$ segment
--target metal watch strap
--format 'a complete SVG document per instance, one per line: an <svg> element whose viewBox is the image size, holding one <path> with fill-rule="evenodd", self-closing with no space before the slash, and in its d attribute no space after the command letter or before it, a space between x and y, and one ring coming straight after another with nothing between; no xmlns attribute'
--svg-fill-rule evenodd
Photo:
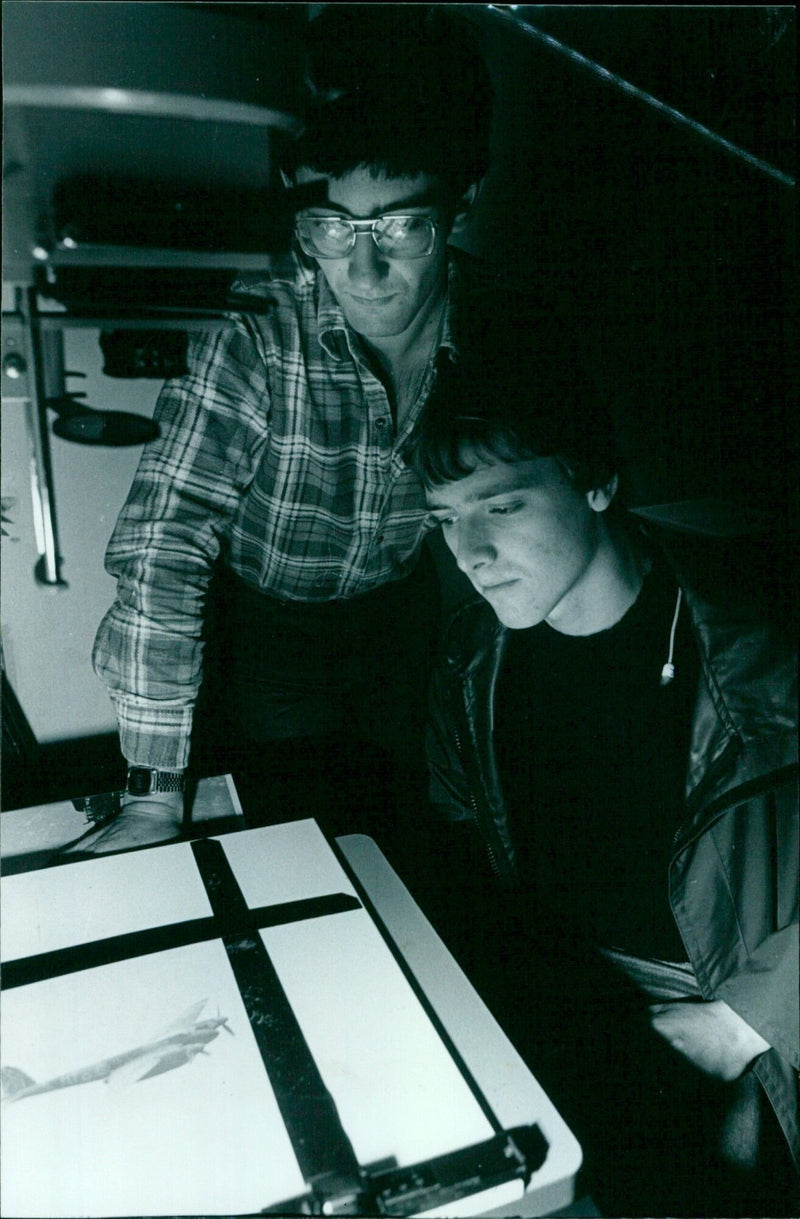
<svg viewBox="0 0 800 1219"><path fill-rule="evenodd" d="M165 771L154 768L135 766L130 766L128 770L127 785L127 793L136 796L144 796L156 793L184 792L184 772Z"/></svg>

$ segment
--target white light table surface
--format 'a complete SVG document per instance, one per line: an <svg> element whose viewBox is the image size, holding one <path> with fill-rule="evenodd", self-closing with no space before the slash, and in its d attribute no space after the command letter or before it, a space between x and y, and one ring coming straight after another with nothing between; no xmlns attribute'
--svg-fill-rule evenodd
<svg viewBox="0 0 800 1219"><path fill-rule="evenodd" d="M3 964L24 962L21 978L2 997L3 1081L18 1099L4 1101L3 1187L5 1213L47 1219L73 1216L254 1214L307 1192L308 1178L285 1127L273 1080L253 1036L253 1016L225 940L212 933L192 941L174 929L209 923L211 891L198 878L196 843L181 842L45 867L41 858L73 835L64 810L54 806L2 815L17 824L2 846L11 861L40 860L4 879L1 891ZM371 838L353 834L329 845L312 820L206 838L201 847L224 855L249 911L261 911L258 932L360 1164L411 1166L479 1144L501 1129L537 1125L547 1140L548 1154L524 1193L519 1180L436 1207L403 1212L432 1215L549 1215L573 1202L582 1153L574 1137ZM271 923L269 913L335 899L340 909ZM209 799L222 825L239 802L225 778ZM37 972L37 962L61 962ZM112 945L98 957L96 943Z"/></svg>

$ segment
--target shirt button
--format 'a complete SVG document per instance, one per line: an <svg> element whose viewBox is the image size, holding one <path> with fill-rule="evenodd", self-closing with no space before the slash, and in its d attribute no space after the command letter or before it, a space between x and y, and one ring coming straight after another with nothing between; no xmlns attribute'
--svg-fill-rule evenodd
<svg viewBox="0 0 800 1219"><path fill-rule="evenodd" d="M378 545L382 545L384 541L384 535L385 534L381 533L376 536L376 542Z"/></svg>
<svg viewBox="0 0 800 1219"><path fill-rule="evenodd" d="M385 417L379 417L376 421L376 427L382 429L386 427L388 422Z"/></svg>

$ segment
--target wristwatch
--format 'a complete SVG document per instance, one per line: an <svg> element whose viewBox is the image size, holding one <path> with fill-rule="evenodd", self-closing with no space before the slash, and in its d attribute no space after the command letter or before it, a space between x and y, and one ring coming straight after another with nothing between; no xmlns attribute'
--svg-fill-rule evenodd
<svg viewBox="0 0 800 1219"><path fill-rule="evenodd" d="M127 774L127 783L126 790L128 794L139 797L161 792L184 792L184 773L139 766L129 766Z"/></svg>

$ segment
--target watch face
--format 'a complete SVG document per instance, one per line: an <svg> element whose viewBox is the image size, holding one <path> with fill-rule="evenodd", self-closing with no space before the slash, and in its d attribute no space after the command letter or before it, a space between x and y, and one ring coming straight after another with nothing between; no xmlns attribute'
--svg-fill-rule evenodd
<svg viewBox="0 0 800 1219"><path fill-rule="evenodd" d="M141 767L131 767L128 772L128 776L127 789L129 794L138 796L150 794L153 784L153 773L149 768Z"/></svg>

